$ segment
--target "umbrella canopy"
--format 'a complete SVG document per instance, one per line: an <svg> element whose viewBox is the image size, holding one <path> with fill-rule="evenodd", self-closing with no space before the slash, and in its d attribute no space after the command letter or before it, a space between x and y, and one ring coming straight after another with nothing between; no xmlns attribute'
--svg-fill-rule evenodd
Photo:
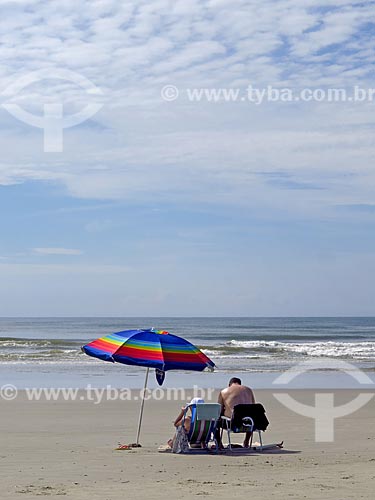
<svg viewBox="0 0 375 500"><path fill-rule="evenodd" d="M98 339L86 345L82 348L85 353L91 356L110 362L117 362L125 364L143 366L156 369L163 372L170 370L183 370L202 371L206 369L214 370L215 364L201 351L197 347L180 337L170 334L166 331L162 330L147 329L149 330L128 330L112 334Z"/></svg>
<svg viewBox="0 0 375 500"><path fill-rule="evenodd" d="M147 385L149 369L155 368L157 382L162 385L167 370L183 370L202 371L206 369L213 370L215 365L206 355L195 346L182 338L171 334L164 330L146 329L148 330L128 330L112 334L98 339L82 347L83 352L90 356L106 361L147 367L145 382L141 405L136 442L138 446L142 420L144 403L144 393Z"/></svg>

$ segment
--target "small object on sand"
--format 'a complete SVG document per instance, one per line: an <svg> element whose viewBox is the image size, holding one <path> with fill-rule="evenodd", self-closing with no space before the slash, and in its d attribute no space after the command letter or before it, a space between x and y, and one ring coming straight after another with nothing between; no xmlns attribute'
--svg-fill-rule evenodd
<svg viewBox="0 0 375 500"><path fill-rule="evenodd" d="M132 446L127 444L121 444L119 443L118 447L114 449L117 450L131 450L132 448Z"/></svg>
<svg viewBox="0 0 375 500"><path fill-rule="evenodd" d="M259 451L277 449L282 449L283 447L283 441L282 441L279 443L266 444L261 446L260 445L256 446L252 446L251 449L255 451Z"/></svg>
<svg viewBox="0 0 375 500"><path fill-rule="evenodd" d="M119 441L117 449L115 450L130 450L134 448L140 448L142 447L139 443L121 444Z"/></svg>
<svg viewBox="0 0 375 500"><path fill-rule="evenodd" d="M158 451L158 452L163 453L167 453L172 452L172 448L167 444L165 445L163 445L159 446Z"/></svg>

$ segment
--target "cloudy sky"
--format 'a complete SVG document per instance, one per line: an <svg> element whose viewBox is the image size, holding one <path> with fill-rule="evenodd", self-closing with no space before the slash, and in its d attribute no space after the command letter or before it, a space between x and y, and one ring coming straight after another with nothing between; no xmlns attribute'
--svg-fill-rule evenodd
<svg viewBox="0 0 375 500"><path fill-rule="evenodd" d="M372 1L266 0L62 0L0 0L0 316L109 315L124 316L291 315L374 315L375 242L374 101L266 101L259 105L246 99L246 87L289 89L296 95L303 89L343 89L351 96L354 88L374 89L375 9ZM65 125L89 105L97 111L92 117L62 131L62 151L45 151L45 133L47 110L56 105L62 110ZM239 89L241 97L234 102L188 99L191 89ZM163 88L173 85L179 95L173 100L163 99ZM15 115L16 107L24 118Z"/></svg>

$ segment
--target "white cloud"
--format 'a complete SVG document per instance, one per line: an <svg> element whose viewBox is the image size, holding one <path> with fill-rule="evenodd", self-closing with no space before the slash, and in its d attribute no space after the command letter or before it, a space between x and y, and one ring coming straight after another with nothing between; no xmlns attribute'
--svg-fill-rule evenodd
<svg viewBox="0 0 375 500"><path fill-rule="evenodd" d="M59 255L74 256L81 255L84 253L80 250L76 249L61 248L55 247L41 247L39 248L35 248L34 247L33 252L39 255L43 255L47 256L54 255Z"/></svg>
<svg viewBox="0 0 375 500"><path fill-rule="evenodd" d="M42 131L18 122L0 108L1 146L0 184L11 184L29 179L62 182L73 196L99 198L135 198L153 193L162 198L200 199L265 204L268 198L289 208L305 203L306 210L329 202L367 201L375 181L371 168L375 147L372 140L373 105L341 103L270 104L257 107L246 102L217 104L188 103L183 89L193 86L247 86L283 85L298 89L310 86L372 86L369 79L374 63L371 35L364 29L373 18L372 3L354 0L333 1L307 0L303 2L240 0L175 1L165 0L118 2L114 0L65 0L52 4L44 0L1 3L1 47L0 92L22 74L44 68L71 69L85 76L105 91L105 106L92 120L79 127L64 131L64 154L54 155L42 154ZM67 83L52 87L49 80L23 91L22 107L41 111L39 94L58 92L64 99L67 114L83 107L88 96ZM281 172L302 183L325 183L326 190L294 191L287 196L284 191L253 172ZM181 100L166 104L160 97L160 90L167 82L180 86ZM353 178L339 176L354 173L358 178L351 189Z"/></svg>

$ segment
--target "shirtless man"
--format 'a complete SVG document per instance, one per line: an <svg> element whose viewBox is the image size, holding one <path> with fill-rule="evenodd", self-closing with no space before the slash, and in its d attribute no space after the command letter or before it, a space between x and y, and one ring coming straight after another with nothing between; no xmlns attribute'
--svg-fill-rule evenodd
<svg viewBox="0 0 375 500"><path fill-rule="evenodd" d="M231 418L234 406L240 404L251 404L255 403L255 399L253 391L248 387L241 385L241 379L234 377L229 382L229 386L221 391L218 398L218 403L221 404L221 415ZM246 434L243 446L248 447L252 432L246 433ZM222 447L220 436L220 431L218 428L217 437L219 446Z"/></svg>

